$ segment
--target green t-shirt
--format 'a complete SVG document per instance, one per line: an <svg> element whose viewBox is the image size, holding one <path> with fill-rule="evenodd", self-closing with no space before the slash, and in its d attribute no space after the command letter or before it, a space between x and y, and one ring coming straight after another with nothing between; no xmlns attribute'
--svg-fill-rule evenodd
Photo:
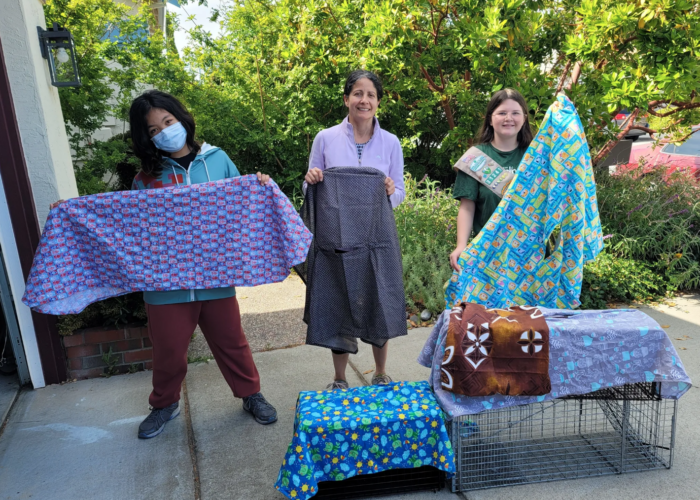
<svg viewBox="0 0 700 500"><path fill-rule="evenodd" d="M463 198L475 201L475 212L473 224L473 228L474 234L478 234L488 221L502 199L475 179L458 169L456 180L453 189L453 197L460 200ZM505 169L514 170L518 167L527 149L528 148L520 148L507 152L501 151L495 148L490 144L480 144L475 147L480 150L496 162Z"/></svg>

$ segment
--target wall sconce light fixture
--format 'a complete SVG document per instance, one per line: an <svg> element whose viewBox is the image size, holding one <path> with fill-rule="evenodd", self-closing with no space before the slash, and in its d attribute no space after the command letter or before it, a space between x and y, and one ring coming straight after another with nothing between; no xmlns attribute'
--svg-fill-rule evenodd
<svg viewBox="0 0 700 500"><path fill-rule="evenodd" d="M53 27L45 30L40 27L37 27L41 50L42 57L48 60L52 85L59 87L77 87L81 86L80 77L78 71L74 42L71 34L67 29L60 27L57 23L53 23Z"/></svg>

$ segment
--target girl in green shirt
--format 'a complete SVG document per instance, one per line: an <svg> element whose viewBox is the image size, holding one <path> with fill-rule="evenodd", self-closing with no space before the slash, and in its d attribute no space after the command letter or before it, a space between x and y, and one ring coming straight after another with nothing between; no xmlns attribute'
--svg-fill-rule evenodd
<svg viewBox="0 0 700 500"><path fill-rule="evenodd" d="M528 106L522 95L513 89L503 89L493 95L487 107L484 122L479 133L479 144L475 146L505 169L516 170L533 137L528 118ZM461 200L457 221L457 244L455 249L450 255L450 264L455 271L459 272L458 258L467 245L472 230L477 235L489 219L502 199L475 179L458 170L453 192L454 198Z"/></svg>

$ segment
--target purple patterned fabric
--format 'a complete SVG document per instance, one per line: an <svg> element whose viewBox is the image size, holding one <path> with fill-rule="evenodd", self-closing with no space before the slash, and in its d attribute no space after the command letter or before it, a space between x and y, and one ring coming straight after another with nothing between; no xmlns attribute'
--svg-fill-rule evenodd
<svg viewBox="0 0 700 500"><path fill-rule="evenodd" d="M273 182L261 187L254 174L212 182L172 188L107 193L76 198L63 203L50 212L29 276L23 302L36 311L49 314L76 314L93 302L136 291L163 291L185 289L208 289L232 286L252 286L285 280L291 267L305 261L312 237L288 199Z"/></svg>
<svg viewBox="0 0 700 500"><path fill-rule="evenodd" d="M630 309L608 310L568 310L541 308L550 330L550 357L549 374L551 382L551 392L543 396L504 396L466 397L442 389L440 376L450 311L445 310L439 318L418 359L420 364L431 369L430 381L438 401L450 418L518 405L551 400L559 397L590 393L602 388L642 382L661 382L661 398L678 399L690 388L691 382L672 343L663 329L649 316L638 310Z"/></svg>

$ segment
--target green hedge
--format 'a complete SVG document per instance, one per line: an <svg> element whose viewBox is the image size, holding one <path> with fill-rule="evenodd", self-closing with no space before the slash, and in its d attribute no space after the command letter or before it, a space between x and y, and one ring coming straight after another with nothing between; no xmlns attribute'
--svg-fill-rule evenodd
<svg viewBox="0 0 700 500"><path fill-rule="evenodd" d="M439 183L424 177L421 181L417 181L409 173L405 177L406 199L394 212L402 251L404 281L407 303L412 309L425 308L436 314L444 308L443 287L452 272L449 262L449 254L454 250L456 243L456 222L458 210L458 202L451 197L451 190L440 189Z"/></svg>
<svg viewBox="0 0 700 500"><path fill-rule="evenodd" d="M123 326L129 324L146 324L146 315L142 293L133 293L111 298L90 305L79 314L58 316L58 326L59 334L63 336L70 335L78 329L101 326Z"/></svg>

